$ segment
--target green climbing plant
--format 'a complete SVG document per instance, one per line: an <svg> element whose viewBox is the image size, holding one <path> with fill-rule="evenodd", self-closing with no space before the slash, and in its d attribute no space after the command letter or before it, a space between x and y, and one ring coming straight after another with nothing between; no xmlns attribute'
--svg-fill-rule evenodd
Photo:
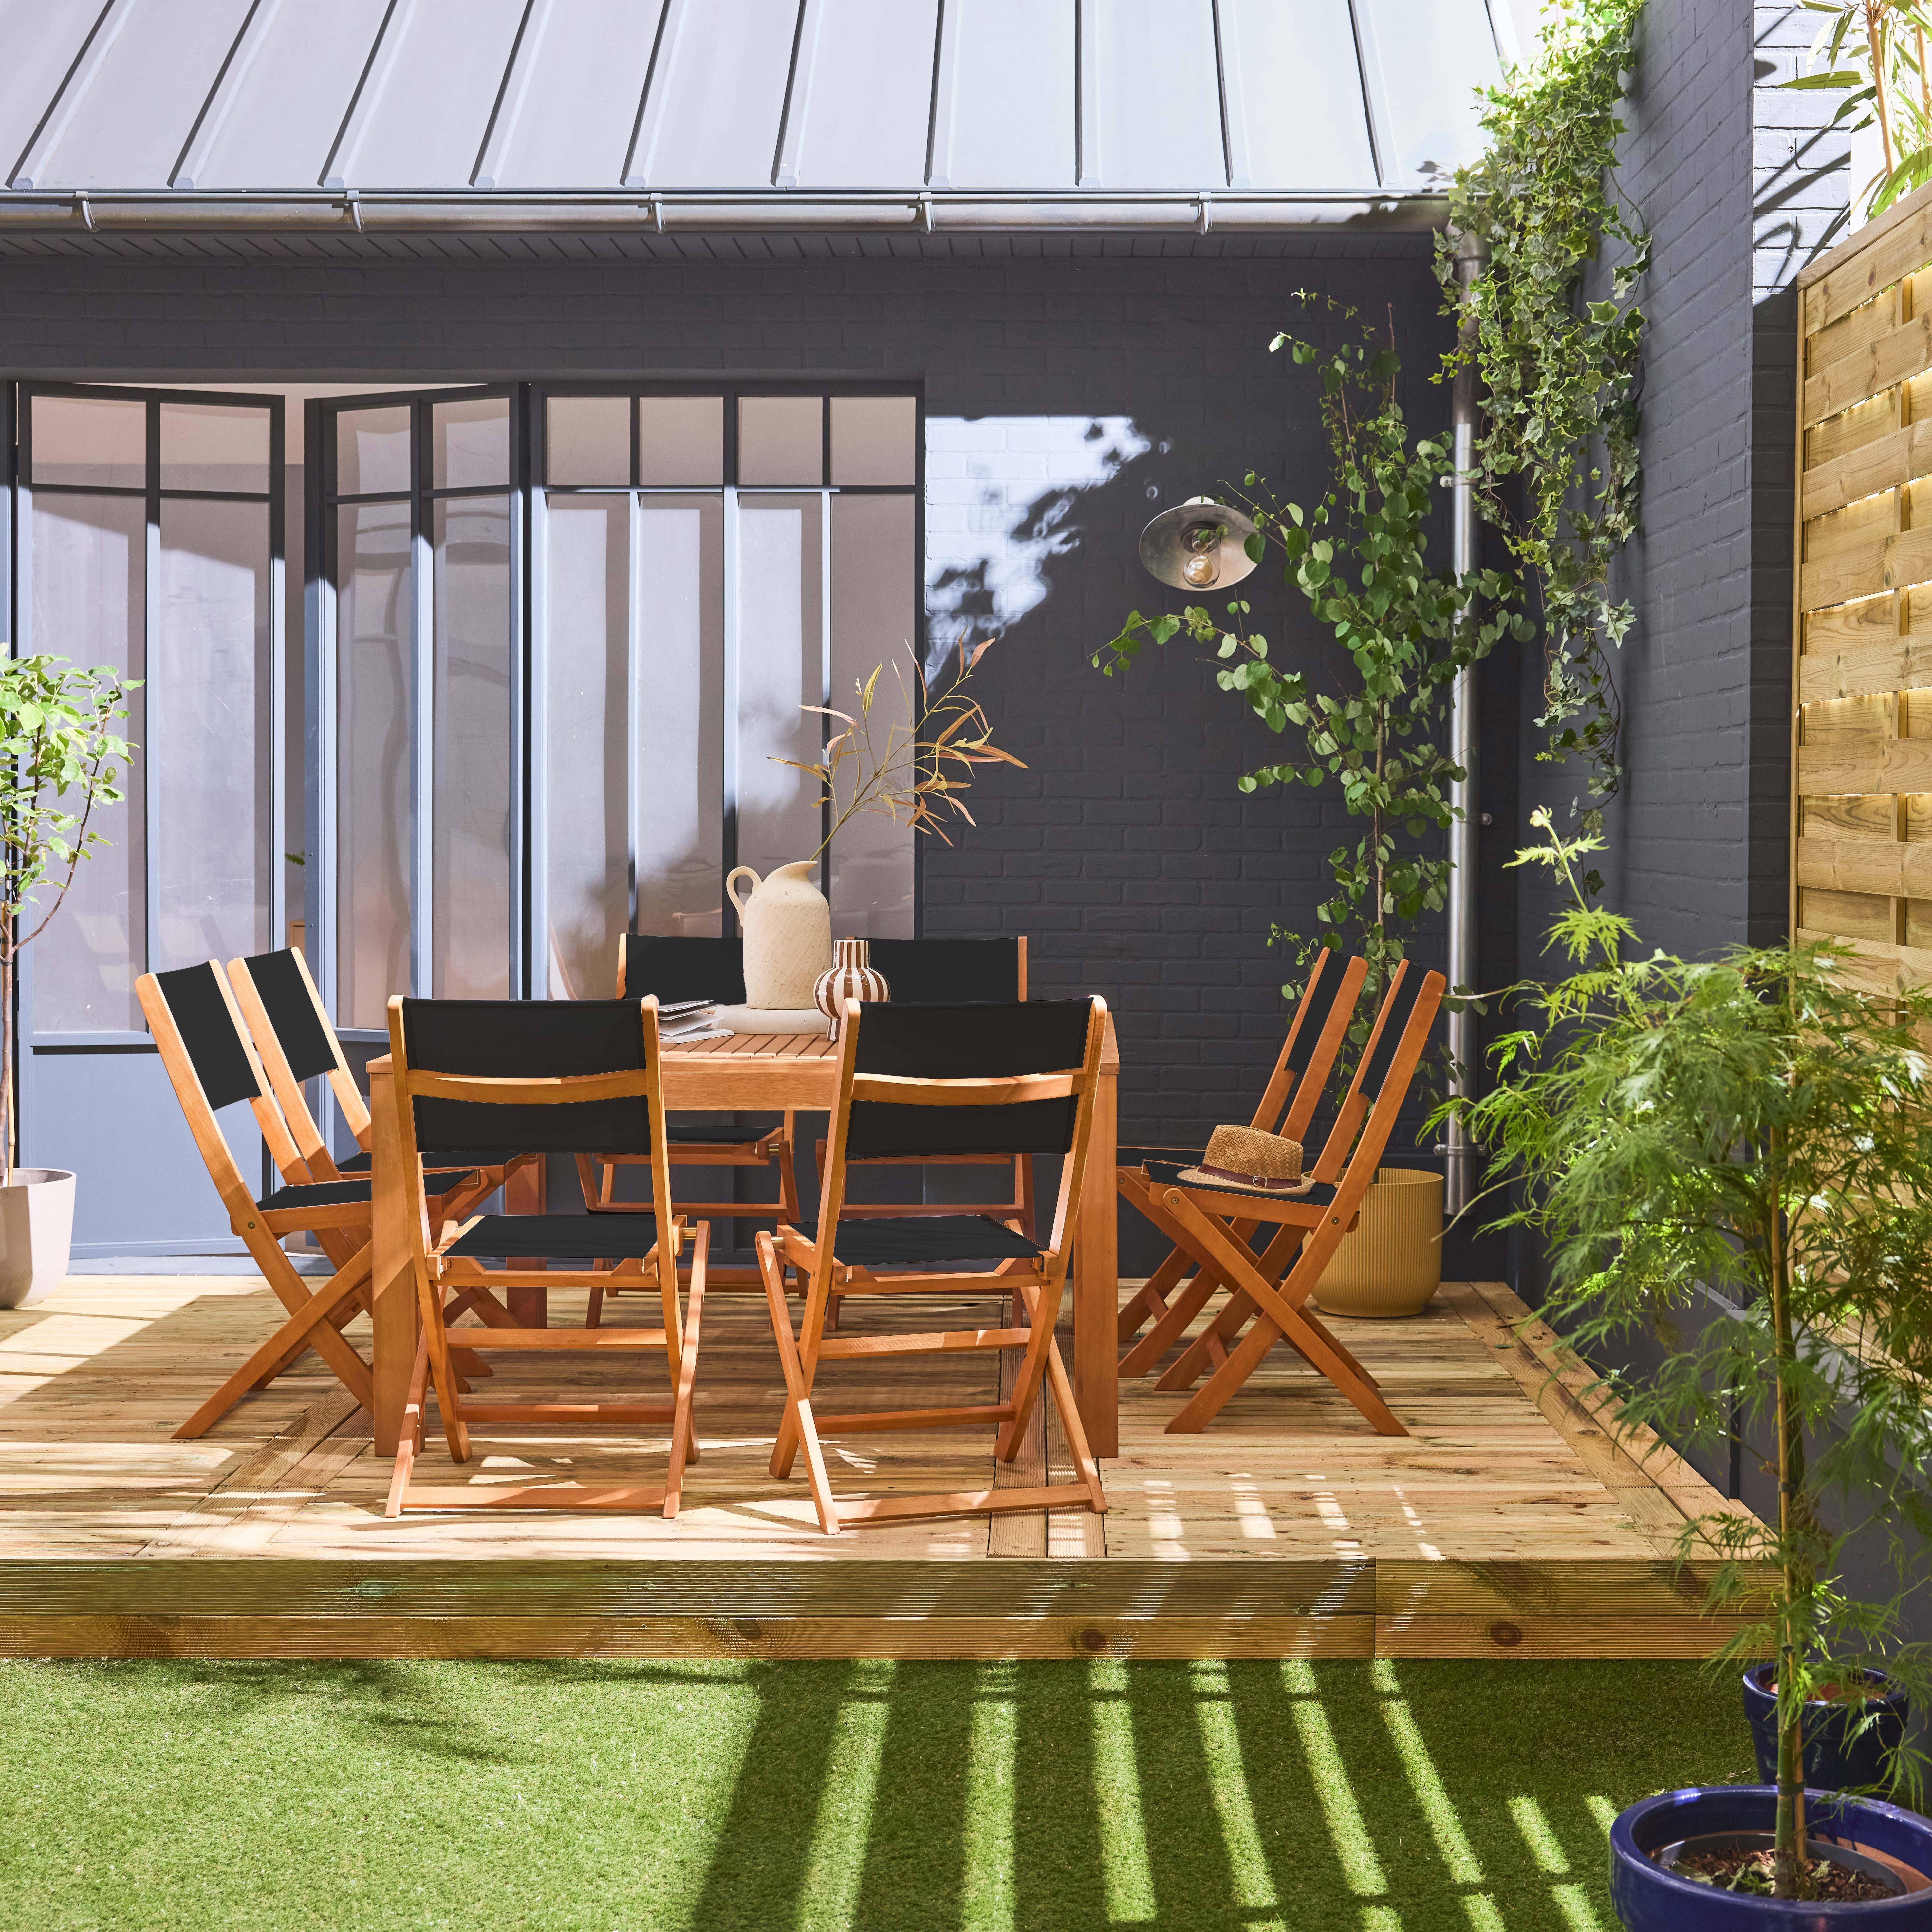
<svg viewBox="0 0 1932 1932"><path fill-rule="evenodd" d="M1640 214L1618 187L1615 150L1641 0L1552 0L1535 56L1484 95L1484 154L1453 178L1449 228L1438 240L1437 274L1461 332L1441 375L1472 365L1485 392L1472 468L1479 514L1502 534L1539 621L1544 639L1543 760L1580 764L1584 789L1571 809L1591 835L1621 782L1621 708L1612 662L1634 614L1610 589L1612 561L1639 528L1638 396L1644 319L1633 294L1648 262L1649 242ZM1466 287L1456 272L1458 240L1479 244L1482 257ZM1586 278L1612 256L1602 296L1586 298ZM1601 890L1593 871L1586 889Z"/></svg>
<svg viewBox="0 0 1932 1932"><path fill-rule="evenodd" d="M1342 323L1340 341L1329 346L1284 333L1270 345L1318 376L1320 415L1334 468L1328 493L1312 506L1281 500L1252 472L1231 498L1256 526L1246 551L1258 563L1272 544L1283 554L1287 576L1345 652L1353 675L1332 679L1276 664L1244 598L1230 601L1223 619L1202 605L1153 616L1135 611L1093 661L1108 676L1131 667L1143 647L1182 635L1216 660L1219 686L1238 694L1270 730L1291 737L1292 751L1238 779L1243 792L1277 785L1338 786L1348 812L1366 822L1360 839L1330 854L1332 891L1316 910L1316 931L1274 934L1292 950L1298 972L1324 947L1354 947L1369 961L1370 977L1355 1025L1365 1038L1379 988L1406 950L1408 928L1445 902L1450 868L1438 836L1453 820L1447 788L1462 775L1442 744L1454 679L1508 633L1527 634L1506 576L1485 569L1460 578L1430 563L1425 526L1452 475L1447 444L1430 438L1412 441L1396 394L1400 362L1393 340L1379 341L1351 308L1304 290L1294 300Z"/></svg>

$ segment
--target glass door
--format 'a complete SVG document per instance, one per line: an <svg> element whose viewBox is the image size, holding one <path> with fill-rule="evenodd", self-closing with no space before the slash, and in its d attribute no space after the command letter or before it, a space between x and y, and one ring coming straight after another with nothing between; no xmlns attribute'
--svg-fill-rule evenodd
<svg viewBox="0 0 1932 1932"><path fill-rule="evenodd" d="M232 1244L145 1029L134 986L140 974L265 950L285 930L281 866L284 425L278 397L29 383L19 390L16 650L113 668L136 681L125 734L136 746L123 800L92 820L110 842L80 866L64 902L22 961L22 1149L25 1162L113 1178L80 1192L76 1253L208 1250ZM244 1109L227 1128L245 1173L260 1162L260 1139Z"/></svg>
<svg viewBox="0 0 1932 1932"><path fill-rule="evenodd" d="M386 1037L386 1001L397 992L452 998L520 998L526 982L522 944L524 498L520 396L502 387L311 401L309 405L310 716L319 722L309 848L319 858L310 911L318 941L312 950L326 998L344 1035L374 1045Z"/></svg>

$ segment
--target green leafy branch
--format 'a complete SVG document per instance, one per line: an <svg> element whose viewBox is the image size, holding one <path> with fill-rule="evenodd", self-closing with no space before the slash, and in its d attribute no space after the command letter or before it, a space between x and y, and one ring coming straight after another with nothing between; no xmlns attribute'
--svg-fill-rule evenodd
<svg viewBox="0 0 1932 1932"><path fill-rule="evenodd" d="M1915 0L1800 0L1804 10L1826 16L1810 53L1810 70L1782 84L1790 89L1841 92L1845 95L1828 125L1852 131L1876 125L1880 132L1881 170L1863 187L1868 218L1880 214L1903 196L1932 179L1932 76L1928 76L1927 34L1932 27L1926 8Z"/></svg>
<svg viewBox="0 0 1932 1932"><path fill-rule="evenodd" d="M1445 903L1450 869L1437 836L1454 820L1448 787L1463 776L1440 742L1455 678L1507 634L1526 635L1528 626L1508 608L1514 586L1502 574L1484 569L1460 579L1430 564L1425 526L1453 467L1447 446L1432 439L1412 442L1394 388L1400 363L1392 342L1380 343L1346 305L1304 290L1294 299L1352 325L1337 346L1282 334L1271 344L1318 377L1321 418L1334 467L1328 492L1312 506L1281 501L1252 472L1234 497L1256 524L1247 552L1258 563L1274 544L1314 616L1347 653L1354 678L1328 685L1310 672L1277 664L1245 598L1230 602L1225 622L1203 606L1153 616L1136 611L1093 660L1109 676L1129 668L1145 645L1162 646L1179 634L1214 657L1220 688L1237 693L1270 730L1292 738L1293 750L1239 779L1245 793L1276 785L1336 786L1350 814L1367 821L1361 838L1329 854L1333 890L1316 909L1316 932L1274 932L1303 972L1321 949L1354 947L1369 961L1370 976L1354 1038L1365 1040L1376 993L1406 950L1406 928Z"/></svg>
<svg viewBox="0 0 1932 1932"><path fill-rule="evenodd" d="M1544 760L1581 760L1586 791L1571 808L1586 832L1601 829L1603 807L1621 784L1621 705L1610 657L1631 626L1632 606L1610 594L1611 562L1639 527L1638 400L1643 317L1632 293L1649 262L1649 237L1616 179L1616 146L1640 0L1558 0L1547 11L1538 56L1483 97L1486 152L1453 178L1448 231L1438 238L1437 274L1462 331L1442 376L1472 365L1486 391L1473 466L1478 513L1502 534L1538 607L1544 637ZM1582 301L1583 278L1609 243L1618 254L1605 299ZM1458 237L1484 251L1472 286L1459 284L1455 258Z"/></svg>

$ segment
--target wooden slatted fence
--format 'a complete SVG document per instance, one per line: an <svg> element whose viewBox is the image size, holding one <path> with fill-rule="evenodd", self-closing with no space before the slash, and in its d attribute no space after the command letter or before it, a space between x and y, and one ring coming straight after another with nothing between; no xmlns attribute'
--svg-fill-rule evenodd
<svg viewBox="0 0 1932 1932"><path fill-rule="evenodd" d="M1932 188L1919 191L1806 270L1799 279L1798 436L1795 580L1790 922L1798 939L1832 936L1855 948L1858 980L1882 992L1932 976Z"/></svg>

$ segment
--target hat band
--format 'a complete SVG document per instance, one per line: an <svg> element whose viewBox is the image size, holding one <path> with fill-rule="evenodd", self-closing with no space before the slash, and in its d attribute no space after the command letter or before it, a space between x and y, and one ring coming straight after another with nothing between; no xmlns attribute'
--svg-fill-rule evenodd
<svg viewBox="0 0 1932 1932"><path fill-rule="evenodd" d="M1299 1190L1304 1184L1300 1178L1282 1178L1241 1173L1232 1169L1209 1165L1204 1161L1198 1165L1197 1172L1216 1178L1267 1191Z"/></svg>

